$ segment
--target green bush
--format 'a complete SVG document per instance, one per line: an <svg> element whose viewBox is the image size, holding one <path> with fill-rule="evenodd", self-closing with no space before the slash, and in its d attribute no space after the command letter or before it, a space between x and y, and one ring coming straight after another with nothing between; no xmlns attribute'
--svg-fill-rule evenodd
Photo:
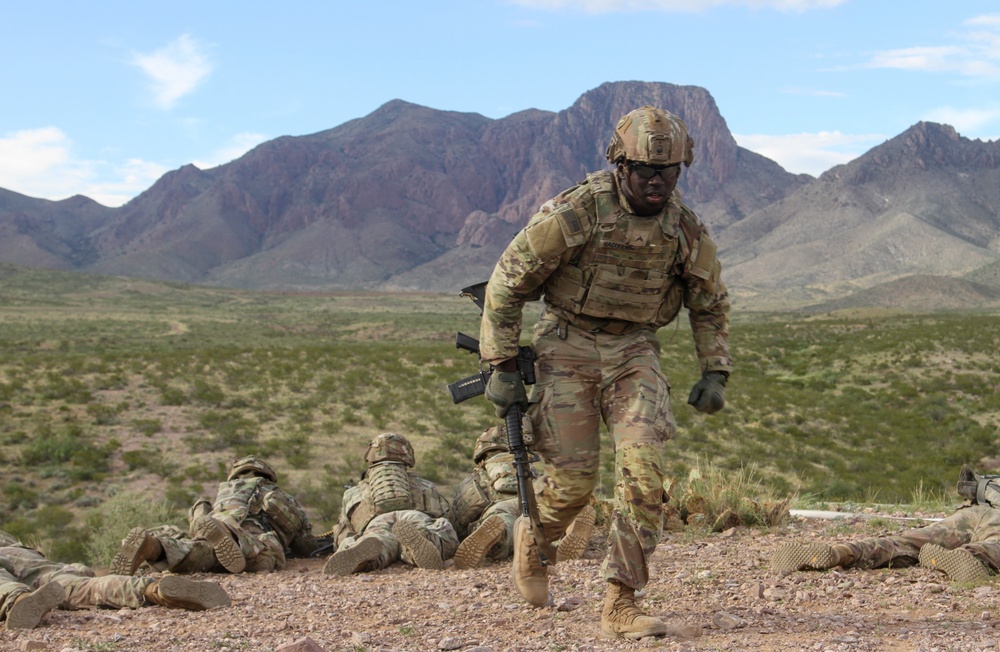
<svg viewBox="0 0 1000 652"><path fill-rule="evenodd" d="M101 568L107 568L121 547L121 543L131 529L135 527L153 528L161 525L182 523L186 517L182 517L180 512L165 501L128 491L120 491L113 495L90 514L87 520L91 535L86 544L86 558L91 565Z"/></svg>

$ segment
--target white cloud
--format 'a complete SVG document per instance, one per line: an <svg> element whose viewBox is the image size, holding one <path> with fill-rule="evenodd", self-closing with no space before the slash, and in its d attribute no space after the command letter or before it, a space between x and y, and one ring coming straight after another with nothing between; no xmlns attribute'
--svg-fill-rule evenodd
<svg viewBox="0 0 1000 652"><path fill-rule="evenodd" d="M166 171L165 167L157 164L133 160L117 166L106 162L75 159L72 152L72 142L63 131L53 126L4 134L0 139L0 187L32 197L60 201L79 193L108 206L121 205L147 188Z"/></svg>
<svg viewBox="0 0 1000 652"><path fill-rule="evenodd" d="M847 0L507 0L513 4L542 10L581 10L587 13L604 13L637 11L692 12L704 11L719 6L741 6L753 9L775 9L781 11L803 12L808 10L834 7L843 4Z"/></svg>
<svg viewBox="0 0 1000 652"><path fill-rule="evenodd" d="M265 141L267 137L261 134L251 133L242 133L234 135L229 144L222 147L205 159L194 161L194 165L201 169L207 169L230 162L238 158L256 146Z"/></svg>
<svg viewBox="0 0 1000 652"><path fill-rule="evenodd" d="M190 93L207 78L213 68L206 55L203 46L186 34L158 50L148 53L135 53L130 62L141 69L150 79L154 96L153 101L156 106L165 110L171 109L180 98Z"/></svg>
<svg viewBox="0 0 1000 652"><path fill-rule="evenodd" d="M742 135L734 134L735 139L740 146L773 160L792 173L805 173L817 177L834 166L850 162L887 139L881 134L844 134L839 131L825 132L775 135L752 134Z"/></svg>
<svg viewBox="0 0 1000 652"><path fill-rule="evenodd" d="M951 125L962 135L968 137L983 137L994 140L995 136L984 136L988 129L989 125L996 125L991 132L995 134L1000 134L1000 106L984 109L961 109L949 106L943 106L928 111L921 119L928 121Z"/></svg>
<svg viewBox="0 0 1000 652"><path fill-rule="evenodd" d="M1000 16L984 15L965 21L968 30L950 35L956 43L943 45L917 46L877 52L864 66L870 68L883 68L914 71L956 73L965 77L991 81L1000 80Z"/></svg>

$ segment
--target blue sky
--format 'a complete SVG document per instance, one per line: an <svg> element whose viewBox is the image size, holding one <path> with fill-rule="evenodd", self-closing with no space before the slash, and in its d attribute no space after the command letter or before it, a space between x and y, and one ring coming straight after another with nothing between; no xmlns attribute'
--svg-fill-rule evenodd
<svg viewBox="0 0 1000 652"><path fill-rule="evenodd" d="M791 172L817 174L855 157L922 120L952 124L964 137L994 140L1000 137L1000 4L993 0L927 1L849 0L387 0L378 3L232 0L152 2L52 0L0 0L0 187L34 197L60 199L81 193L112 207L127 202L168 171L190 163L206 169L232 160L266 139L319 132L368 114L390 99L498 118L529 108L558 111L606 81L641 80L700 86L710 91L739 144L775 160Z"/></svg>

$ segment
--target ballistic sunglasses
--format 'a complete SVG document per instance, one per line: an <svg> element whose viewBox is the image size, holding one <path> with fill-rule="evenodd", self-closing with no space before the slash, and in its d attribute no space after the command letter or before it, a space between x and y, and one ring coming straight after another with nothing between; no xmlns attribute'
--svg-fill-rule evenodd
<svg viewBox="0 0 1000 652"><path fill-rule="evenodd" d="M627 161L628 170L636 172L641 178L649 180L658 173L664 181L667 181L669 176L679 172L680 167L680 163L676 163L665 165L653 165L631 161Z"/></svg>

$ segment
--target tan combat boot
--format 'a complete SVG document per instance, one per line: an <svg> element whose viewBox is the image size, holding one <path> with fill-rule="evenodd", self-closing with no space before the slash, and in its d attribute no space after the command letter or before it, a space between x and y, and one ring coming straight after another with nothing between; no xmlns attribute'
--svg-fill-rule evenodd
<svg viewBox="0 0 1000 652"><path fill-rule="evenodd" d="M196 611L206 610L214 607L231 606L231 599L224 589L216 582L196 581L174 575L169 575L147 585L144 591L144 598L152 604L172 608Z"/></svg>
<svg viewBox="0 0 1000 652"><path fill-rule="evenodd" d="M557 562L579 558L586 551L596 518L596 510L593 505L587 504L580 512L568 528L557 548Z"/></svg>
<svg viewBox="0 0 1000 652"><path fill-rule="evenodd" d="M501 516L494 514L482 522L476 530L461 542L454 556L455 568L461 570L478 568L485 564L489 552L502 538L506 527Z"/></svg>
<svg viewBox="0 0 1000 652"><path fill-rule="evenodd" d="M771 566L775 572L785 574L800 570L825 570L851 563L853 555L848 547L841 545L817 544L787 544L779 548L772 559Z"/></svg>
<svg viewBox="0 0 1000 652"><path fill-rule="evenodd" d="M944 572L951 581L977 583L989 581L992 575L990 568L969 551L961 548L947 549L937 544L925 544L920 549L918 560L921 566L938 570Z"/></svg>
<svg viewBox="0 0 1000 652"><path fill-rule="evenodd" d="M204 515L197 518L192 524L192 536L206 540L211 544L219 563L227 570L232 573L239 573L244 571L246 566L246 560L240 547L227 527L223 523L208 515Z"/></svg>
<svg viewBox="0 0 1000 652"><path fill-rule="evenodd" d="M6 617L6 629L34 629L48 612L59 606L65 598L65 589L57 582L48 582L33 592L18 594Z"/></svg>
<svg viewBox="0 0 1000 652"><path fill-rule="evenodd" d="M541 562L528 518L521 516L516 519L514 527L514 548L512 570L513 581L519 593L531 605L537 607L544 607L549 600L547 569Z"/></svg>
<svg viewBox="0 0 1000 652"><path fill-rule="evenodd" d="M137 527L132 529L123 541L121 548L114 558L110 567L110 574L132 576L144 562L157 560L163 553L162 547L157 539L151 535L143 527Z"/></svg>
<svg viewBox="0 0 1000 652"><path fill-rule="evenodd" d="M609 638L622 637L633 639L637 639L649 636L658 636L667 634L667 626L661 619L647 615L637 607L635 600L635 589L610 579L601 618L601 627L602 635Z"/></svg>
<svg viewBox="0 0 1000 652"><path fill-rule="evenodd" d="M355 542L353 546L335 552L326 562L323 569L324 574L340 576L346 576L356 572L363 572L376 568L378 559L386 554L385 547L381 541L373 536L365 536Z"/></svg>
<svg viewBox="0 0 1000 652"><path fill-rule="evenodd" d="M439 570L444 568L444 561L437 545L426 537L420 527L414 521L396 521L392 528L392 532L399 542L402 548L401 556L412 561L418 568L422 568Z"/></svg>

